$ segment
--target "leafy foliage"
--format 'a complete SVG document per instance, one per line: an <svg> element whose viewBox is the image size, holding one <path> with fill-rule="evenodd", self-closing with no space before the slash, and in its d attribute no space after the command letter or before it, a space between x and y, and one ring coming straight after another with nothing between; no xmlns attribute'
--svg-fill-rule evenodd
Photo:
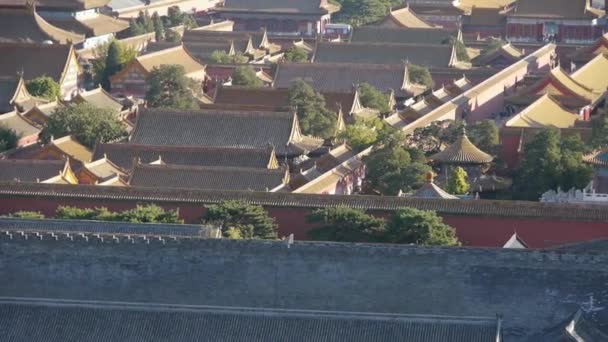
<svg viewBox="0 0 608 342"><path fill-rule="evenodd" d="M285 53L284 57L285 61L292 62L307 62L308 60L308 53L305 49L295 46L291 46Z"/></svg>
<svg viewBox="0 0 608 342"><path fill-rule="evenodd" d="M127 133L125 128L120 121L118 113L108 108L99 108L87 103L82 103L78 104L72 104L56 109L53 115L49 119L46 127L42 130L41 134L43 142L49 142L51 135L58 138L70 135L72 135L82 144L90 148L94 146L96 141L105 142L113 141L126 136Z"/></svg>
<svg viewBox="0 0 608 342"><path fill-rule="evenodd" d="M232 77L232 85L255 87L262 87L263 83L257 76L255 70L250 66L239 66L235 68Z"/></svg>
<svg viewBox="0 0 608 342"><path fill-rule="evenodd" d="M109 78L113 73L117 72L115 57L109 57L110 46L113 45L118 49L118 64L119 66L118 71L122 70L125 66L135 59L137 55L137 51L133 48L114 40L96 47L94 54L95 58L92 63L93 72L95 81L103 86L105 90L109 89ZM112 67L111 65L108 70L107 64L109 58L113 61Z"/></svg>
<svg viewBox="0 0 608 342"><path fill-rule="evenodd" d="M591 144L593 148L602 148L608 146L608 115L605 113L601 113L603 114L599 115L592 120L592 137Z"/></svg>
<svg viewBox="0 0 608 342"><path fill-rule="evenodd" d="M45 217L42 213L34 211L17 211L6 216L9 217L14 218L31 219L44 219Z"/></svg>
<svg viewBox="0 0 608 342"><path fill-rule="evenodd" d="M467 135L473 144L483 151L490 154L496 154L499 143L499 129L494 120L482 120L467 128Z"/></svg>
<svg viewBox="0 0 608 342"><path fill-rule="evenodd" d="M520 199L537 200L543 192L560 187L564 189L585 187L591 179L592 173L592 168L582 162L584 146L579 136L561 137L559 129L546 129L539 132L530 142L525 145L523 160L515 175L513 188L514 196Z"/></svg>
<svg viewBox="0 0 608 342"><path fill-rule="evenodd" d="M56 100L61 97L61 91L60 86L55 80L50 77L46 76L41 76L30 80L32 81L27 82L26 87L29 93L34 96L43 98L52 101Z"/></svg>
<svg viewBox="0 0 608 342"><path fill-rule="evenodd" d="M370 146L378 141L380 135L379 131L384 127L383 121L378 118L366 119L361 118L356 120L354 124L348 125L344 131L340 133L340 138L346 140L349 146L358 152L361 151Z"/></svg>
<svg viewBox="0 0 608 342"><path fill-rule="evenodd" d="M470 187L467 181L468 176L465 170L460 167L456 167L451 173L448 182L447 188L446 190L450 193L456 195L463 195L468 193Z"/></svg>
<svg viewBox="0 0 608 342"><path fill-rule="evenodd" d="M307 221L311 223L318 223L322 226L309 231L309 235L313 240L351 242L373 242L380 241L385 230L385 221L380 218L376 218L367 214L362 210L343 207L317 209L307 217Z"/></svg>
<svg viewBox="0 0 608 342"><path fill-rule="evenodd" d="M226 51L220 50L215 50L210 57L211 62L221 64L236 64L247 63L249 60L249 58L245 56L239 51L233 55L229 55Z"/></svg>
<svg viewBox="0 0 608 342"><path fill-rule="evenodd" d="M336 114L326 109L325 100L321 93L315 91L309 83L301 79L296 79L289 89L288 94L289 104L296 109L299 117L299 123L303 133L323 138L331 138L336 132Z"/></svg>
<svg viewBox="0 0 608 342"><path fill-rule="evenodd" d="M249 239L277 239L277 225L262 206L249 204L237 201L227 201L220 204L208 206L208 210L203 222L217 225L221 227L225 237Z"/></svg>
<svg viewBox="0 0 608 342"><path fill-rule="evenodd" d="M172 6L168 8L167 13L166 21L167 21L170 27L176 27L174 26L184 25L186 29L190 29L195 28L198 26L196 21L192 15L185 13L181 12L180 6Z"/></svg>
<svg viewBox="0 0 608 342"><path fill-rule="evenodd" d="M55 218L60 219L111 221L129 222L136 223L167 223L182 224L183 220L179 218L179 214L177 210L166 210L154 204L148 205L139 205L135 208L119 212L110 212L106 207L96 208L81 208L65 206L60 206L55 213Z"/></svg>
<svg viewBox="0 0 608 342"><path fill-rule="evenodd" d="M455 48L458 61L465 62L469 62L470 60L467 49L465 45L462 41L457 39L457 38L452 36L445 40L444 40L443 44L449 44L453 46Z"/></svg>
<svg viewBox="0 0 608 342"><path fill-rule="evenodd" d="M427 88L431 88L434 86L434 82L430 73L429 69L425 67L412 64L408 64L408 68L409 78L410 82L426 86Z"/></svg>
<svg viewBox="0 0 608 342"><path fill-rule="evenodd" d="M131 36L136 36L155 31L155 27L152 19L149 14L147 10L145 11L140 11L137 18L130 20L130 28L129 28Z"/></svg>
<svg viewBox="0 0 608 342"><path fill-rule="evenodd" d="M183 66L179 65L163 65L153 70L148 77L147 81L148 89L146 95L146 100L149 107L157 107L181 109L197 109L198 105L193 93L197 92L194 81L187 77Z"/></svg>
<svg viewBox="0 0 608 342"><path fill-rule="evenodd" d="M462 133L464 125L463 121L444 120L433 122L427 126L415 129L412 135L408 136L408 142L412 145L429 155L439 152L442 146L449 145L455 142ZM495 122L491 120L484 120L467 127L467 135L473 144L486 153L495 154L499 143L499 129Z"/></svg>
<svg viewBox="0 0 608 342"><path fill-rule="evenodd" d="M164 26L163 22L158 14L158 12L154 12L152 19L155 34L155 38L156 42L164 40L165 32Z"/></svg>
<svg viewBox="0 0 608 342"><path fill-rule="evenodd" d="M386 241L393 243L408 243L420 245L451 246L456 246L460 245L453 228L443 222L443 220L434 211L427 211L410 208L405 208L397 211L390 222L387 226Z"/></svg>
<svg viewBox="0 0 608 342"><path fill-rule="evenodd" d="M507 44L507 42L501 39L491 39L481 53L482 55L486 55L494 52L501 48L503 46Z"/></svg>
<svg viewBox="0 0 608 342"><path fill-rule="evenodd" d="M20 137L15 130L9 128L3 125L0 125L0 152L16 148Z"/></svg>
<svg viewBox="0 0 608 342"><path fill-rule="evenodd" d="M345 22L354 26L361 26L379 21L386 15L391 7L401 5L403 1L399 0L336 0L333 2L341 5L341 11L337 13L336 22Z"/></svg>
<svg viewBox="0 0 608 342"><path fill-rule="evenodd" d="M359 87L359 92L361 103L364 107L377 110L381 113L388 113L391 109L389 106L390 99L389 94L383 93L373 86L367 83L362 83Z"/></svg>
<svg viewBox="0 0 608 342"><path fill-rule="evenodd" d="M165 41L168 42L180 42L182 39L181 35L179 33L174 30L168 29L166 29L165 32Z"/></svg>
<svg viewBox="0 0 608 342"><path fill-rule="evenodd" d="M398 132L392 131L392 128L386 128L380 135L380 142L374 150L369 155L364 158L367 172L365 183L367 191L373 191L378 192L384 195L396 195L401 191L407 192L422 185L426 173L430 171L430 167L426 163L426 159L424 155L421 151L403 144L404 140L403 136Z"/></svg>

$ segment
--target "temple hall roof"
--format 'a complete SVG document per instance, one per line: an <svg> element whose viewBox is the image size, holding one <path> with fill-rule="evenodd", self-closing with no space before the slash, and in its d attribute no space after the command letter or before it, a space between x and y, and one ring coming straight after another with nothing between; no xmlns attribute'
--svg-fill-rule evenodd
<svg viewBox="0 0 608 342"><path fill-rule="evenodd" d="M515 5L513 12L508 16L515 17L520 17L543 18L548 19L552 18L557 19L592 19L600 17L604 12L593 8L589 4L589 0L518 0Z"/></svg>
<svg viewBox="0 0 608 342"><path fill-rule="evenodd" d="M603 93L608 91L608 77L598 77L598 75L608 75L608 56L603 54L599 54L593 58L593 59L571 74L572 79L590 89L596 93Z"/></svg>
<svg viewBox="0 0 608 342"><path fill-rule="evenodd" d="M175 146L141 145L130 143L98 143L94 149L93 159L97 160L105 156L117 165L126 170L131 169L134 161L138 160L142 163L146 164L154 162L160 159L163 163L168 164L199 166L255 168L278 168L278 163L271 148L257 149L250 148L246 149L238 148Z"/></svg>
<svg viewBox="0 0 608 342"><path fill-rule="evenodd" d="M85 37L82 35L64 30L51 24L30 8L20 7L22 8L0 8L0 42L15 42L42 43L46 41L63 44L73 43L75 44L84 41Z"/></svg>
<svg viewBox="0 0 608 342"><path fill-rule="evenodd" d="M388 28L368 26L354 28L349 41L354 42L388 43L397 44L435 44L440 45L445 43L451 37L457 38L459 34L458 30L451 30L432 28Z"/></svg>
<svg viewBox="0 0 608 342"><path fill-rule="evenodd" d="M4 114L0 114L0 126L2 126L14 130L18 135L22 137L26 137L34 135L40 133L41 129L38 125L26 118L16 111L12 111Z"/></svg>
<svg viewBox="0 0 608 342"><path fill-rule="evenodd" d="M100 36L108 34L115 33L125 30L129 27L129 22L111 17L103 14L99 14L94 17L83 19L78 19L74 17L58 18L48 18L47 20L50 24L67 31L90 37Z"/></svg>
<svg viewBox="0 0 608 342"><path fill-rule="evenodd" d="M107 108L112 110L118 113L122 111L123 105L116 99L99 86L100 87L87 91L81 91L71 100L78 103L81 102L85 102L99 108Z"/></svg>
<svg viewBox="0 0 608 342"><path fill-rule="evenodd" d="M539 128L553 127L560 128L570 128L575 126L575 124L579 119L578 113L569 110L565 108L551 96L546 94L537 100L505 123L505 126L512 127Z"/></svg>
<svg viewBox="0 0 608 342"><path fill-rule="evenodd" d="M314 88L319 91L328 91L351 92L357 84L365 82L370 84L382 91L387 91L394 90L397 96L411 95L407 88L406 69L404 63L398 63L394 65L368 64L336 63L283 63L278 66L273 86L277 88L289 88L295 79L300 78L311 81Z"/></svg>
<svg viewBox="0 0 608 342"><path fill-rule="evenodd" d="M329 43L318 43L314 56L314 63L361 63L382 64L386 65L391 64L401 64L407 62L417 65L429 67L448 67L453 66L456 61L453 47L449 44L440 45L434 44L398 44L362 42L352 43Z"/></svg>
<svg viewBox="0 0 608 342"><path fill-rule="evenodd" d="M407 5L406 7L399 9L391 11L387 17L379 24L381 26L413 28L434 28L435 26L427 22L423 19L418 16Z"/></svg>
<svg viewBox="0 0 608 342"><path fill-rule="evenodd" d="M466 134L462 134L455 142L440 152L430 157L429 159L438 163L453 164L484 164L492 162L493 158L492 156L482 151L473 144L469 139Z"/></svg>
<svg viewBox="0 0 608 342"><path fill-rule="evenodd" d="M288 174L285 169L261 169L226 167L216 167L181 165L159 165L137 164L131 172L128 183L132 186L139 187L166 188L198 189L217 190L274 191L288 182Z"/></svg>
<svg viewBox="0 0 608 342"><path fill-rule="evenodd" d="M334 12L338 9L334 6L329 4L327 0L225 0L224 5L216 9L219 11L242 12L288 13L291 14L325 14L330 12Z"/></svg>
<svg viewBox="0 0 608 342"><path fill-rule="evenodd" d="M143 109L139 114L135 128L132 133L130 142L140 144L155 145L214 147L253 148L266 148L273 145L278 155L298 155L306 151L310 151L322 145L322 139L314 139L301 134L296 113L286 112L256 112L211 110L191 111L185 111L166 109ZM316 145L305 147L301 144Z"/></svg>
<svg viewBox="0 0 608 342"><path fill-rule="evenodd" d="M68 156L72 159L85 163L92 161L92 152L85 146L79 143L76 139L69 135L64 137L56 139L51 139L47 146L53 146L61 151L64 155Z"/></svg>
<svg viewBox="0 0 608 342"><path fill-rule="evenodd" d="M262 309L256 308L136 303L70 301L43 299L4 298L0 298L0 324L6 328L0 331L0 338L7 342L43 341L56 342L69 340L82 341L134 341L138 340L152 342L166 341L167 336L183 342L190 342L206 340L218 342L259 342L276 341L307 342L311 341L322 342L446 341L455 342L492 342L502 335L500 325L496 318L487 318L336 312Z"/></svg>
<svg viewBox="0 0 608 342"><path fill-rule="evenodd" d="M486 54L482 54L477 57L472 61L475 65L484 66L489 64L493 62L498 59L504 59L507 64L513 63L518 60L524 55L522 51L518 49L509 43L508 43L491 52Z"/></svg>
<svg viewBox="0 0 608 342"><path fill-rule="evenodd" d="M13 77L18 73L22 71L24 80L28 81L44 75L49 76L59 83L61 82L73 52L71 45L51 44L53 45L41 44L9 43L0 43L0 55L2 59L0 63L0 75ZM0 17L0 26L2 25L2 20ZM0 36L2 31L0 27Z"/></svg>
<svg viewBox="0 0 608 342"><path fill-rule="evenodd" d="M27 160L5 159L0 159L0 181L38 182L42 182L61 174L66 165L66 160Z"/></svg>

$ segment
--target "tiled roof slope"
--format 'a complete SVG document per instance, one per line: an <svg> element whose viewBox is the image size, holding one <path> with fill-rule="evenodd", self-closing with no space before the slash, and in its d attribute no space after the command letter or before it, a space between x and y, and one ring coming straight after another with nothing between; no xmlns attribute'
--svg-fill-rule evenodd
<svg viewBox="0 0 608 342"><path fill-rule="evenodd" d="M214 237L215 229L201 225L190 224L144 223L119 222L105 221L77 220L41 219L28 219L0 217L0 231L4 232L9 231L40 232L104 234L129 234L190 237Z"/></svg>
<svg viewBox="0 0 608 342"><path fill-rule="evenodd" d="M151 163L160 159L166 164L201 166L216 166L233 167L256 168L268 168L273 162L273 153L271 148L255 149L179 146L145 145L113 143L100 143L96 145L93 156L93 160L97 160L105 156L118 166L127 170L132 168L134 160L138 159L142 163Z"/></svg>
<svg viewBox="0 0 608 342"><path fill-rule="evenodd" d="M604 167L608 167L608 148L603 148L605 149L598 150L584 156L583 159L585 162L595 166Z"/></svg>
<svg viewBox="0 0 608 342"><path fill-rule="evenodd" d="M74 97L72 101L81 102L86 102L94 106L101 108L109 108L117 113L123 110L123 106L118 100L113 97L108 93L101 87L87 91L80 92Z"/></svg>
<svg viewBox="0 0 608 342"><path fill-rule="evenodd" d="M309 13L313 14L316 13L323 14L329 12L321 5L327 5L324 7L329 7L326 0L226 0L223 7L217 8L221 11L226 10L244 12L292 13Z"/></svg>
<svg viewBox="0 0 608 342"><path fill-rule="evenodd" d="M0 181L42 182L43 181L59 175L64 169L66 162L59 160L21 160L5 159L0 161Z"/></svg>
<svg viewBox="0 0 608 342"><path fill-rule="evenodd" d="M578 113L566 109L561 104L548 94L545 94L540 98L505 123L506 126L513 127L544 128L548 127L565 128L572 128L579 119Z"/></svg>
<svg viewBox="0 0 608 342"><path fill-rule="evenodd" d="M55 18L50 18L46 20L53 25L64 30L87 36L98 36L115 33L125 30L129 27L129 22L121 20L102 14L99 14L92 18L79 20L74 17L62 18L57 19Z"/></svg>
<svg viewBox="0 0 608 342"><path fill-rule="evenodd" d="M276 88L289 88L295 79L300 78L311 81L314 88L319 91L332 91L347 92L352 91L356 85L365 82L370 84L382 91L394 90L398 94L403 89L406 82L405 77L405 65L400 62L393 65L365 64L337 63L283 63L278 66L273 86Z"/></svg>
<svg viewBox="0 0 608 342"><path fill-rule="evenodd" d="M552 18L559 19L589 19L598 18L600 15L599 11L592 9L589 5L589 0L518 0L514 8L514 10L510 16L517 17L531 17L548 19Z"/></svg>
<svg viewBox="0 0 608 342"><path fill-rule="evenodd" d="M187 74L188 73L193 73L204 69L205 67L195 59L181 46L178 46L167 49L154 52L137 57L137 61L146 71L151 72L156 67L169 64L177 64L183 66Z"/></svg>
<svg viewBox="0 0 608 342"><path fill-rule="evenodd" d="M26 137L31 136L37 134L41 131L41 127L37 126L35 123L24 117L19 113L15 111L3 114L0 114L0 125L7 128L14 130L20 137Z"/></svg>
<svg viewBox="0 0 608 342"><path fill-rule="evenodd" d="M428 158L438 163L455 164L481 164L490 163L493 159L493 157L482 151L473 144L465 134L462 134L455 142L442 151Z"/></svg>
<svg viewBox="0 0 608 342"><path fill-rule="evenodd" d="M386 27L394 27L421 28L433 28L434 26L418 16L408 6L401 9L391 11L389 14L379 25Z"/></svg>
<svg viewBox="0 0 608 342"><path fill-rule="evenodd" d="M45 75L53 78L56 82L60 82L72 53L72 49L70 45L62 45L58 44L48 45L44 44L0 43L0 56L2 56L2 61L0 64L0 75L10 76L14 77L19 72L23 71L23 77L26 81ZM0 37L1 34L3 22L0 16Z"/></svg>
<svg viewBox="0 0 608 342"><path fill-rule="evenodd" d="M284 184L286 175L285 170L277 169L273 170L263 169L223 167L190 166L178 165L157 165L137 164L131 172L129 184L136 187L188 189L229 190L271 191Z"/></svg>
<svg viewBox="0 0 608 342"><path fill-rule="evenodd" d="M448 67L453 65L453 47L449 44L440 45L430 44L396 44L361 42L356 43L319 43L315 52L314 59L314 63L360 63L383 64L398 64L408 62L418 65L430 67Z"/></svg>
<svg viewBox="0 0 608 342"><path fill-rule="evenodd" d="M494 342L500 334L496 319L482 318L401 315L397 314L373 314L338 312L283 310L134 303L65 301L9 298L0 298L0 323L5 329L0 330L0 337L5 342L39 341L56 342L69 340L78 341L144 341L151 342L171 340L183 342L205 341L224 342L264 342L271 341L310 342L364 342L406 341L411 342L446 341L455 342Z"/></svg>
<svg viewBox="0 0 608 342"><path fill-rule="evenodd" d="M5 183L0 185L0 195L38 198L103 200L101 201L116 200L138 202L212 204L230 200L239 200L248 203L266 206L311 208L345 206L358 209L390 211L405 207L411 207L423 210L432 210L445 215L485 216L490 217L519 217L568 220L573 221L589 221L608 222L608 211L600 206L587 206L574 204L486 200L460 201L437 199L421 199L384 196L352 196L257 192L245 191L191 190L136 188L101 187L82 185L75 186L50 184Z"/></svg>
<svg viewBox="0 0 608 342"><path fill-rule="evenodd" d="M299 128L296 114L287 112L254 112L213 110L191 111L184 111L165 109L143 109L138 116L137 122L130 139L132 143L152 145L248 148L267 148L273 145L278 155L293 155L300 154L304 151L298 145L302 137L299 133Z"/></svg>
<svg viewBox="0 0 608 342"><path fill-rule="evenodd" d="M0 42L17 42L40 43L47 41L64 44L81 42L85 39L84 35L81 35L61 29L52 25L35 12L26 8L0 8Z"/></svg>
<svg viewBox="0 0 608 342"><path fill-rule="evenodd" d="M389 28L371 27L364 27L354 28L351 37L351 42L389 43L400 44L442 44L451 37L458 37L458 30L450 30L431 28Z"/></svg>

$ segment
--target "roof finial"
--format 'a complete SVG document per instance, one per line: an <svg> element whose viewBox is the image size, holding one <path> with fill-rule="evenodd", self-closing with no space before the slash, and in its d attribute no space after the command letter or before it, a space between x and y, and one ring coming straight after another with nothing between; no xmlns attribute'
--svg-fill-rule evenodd
<svg viewBox="0 0 608 342"><path fill-rule="evenodd" d="M426 179L428 183L433 183L434 181L434 179L435 175L433 171L428 171L426 174Z"/></svg>

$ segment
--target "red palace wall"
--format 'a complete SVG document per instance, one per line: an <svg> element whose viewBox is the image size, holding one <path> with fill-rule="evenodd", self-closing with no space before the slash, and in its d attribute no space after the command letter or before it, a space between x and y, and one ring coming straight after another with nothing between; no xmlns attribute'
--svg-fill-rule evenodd
<svg viewBox="0 0 608 342"><path fill-rule="evenodd" d="M493 217L441 215L447 224L455 228L458 237L464 246L487 247L502 247L514 232L532 248L540 248L575 242L604 238L608 239L608 222L576 221L512 217ZM59 205L83 207L105 207L114 211L129 209L135 206L138 202L130 201L73 200L46 198L0 197L0 215L6 214L21 210L30 210L39 211L51 218ZM279 236L286 236L293 233L297 240L307 240L307 232L314 226L306 222L306 217L313 209L296 207L267 207L269 214L274 217L279 227ZM156 203L168 209L179 209L180 215L187 223L199 223L206 211L203 205L167 203ZM371 212L375 216L384 217L390 217L390 212L383 211Z"/></svg>

